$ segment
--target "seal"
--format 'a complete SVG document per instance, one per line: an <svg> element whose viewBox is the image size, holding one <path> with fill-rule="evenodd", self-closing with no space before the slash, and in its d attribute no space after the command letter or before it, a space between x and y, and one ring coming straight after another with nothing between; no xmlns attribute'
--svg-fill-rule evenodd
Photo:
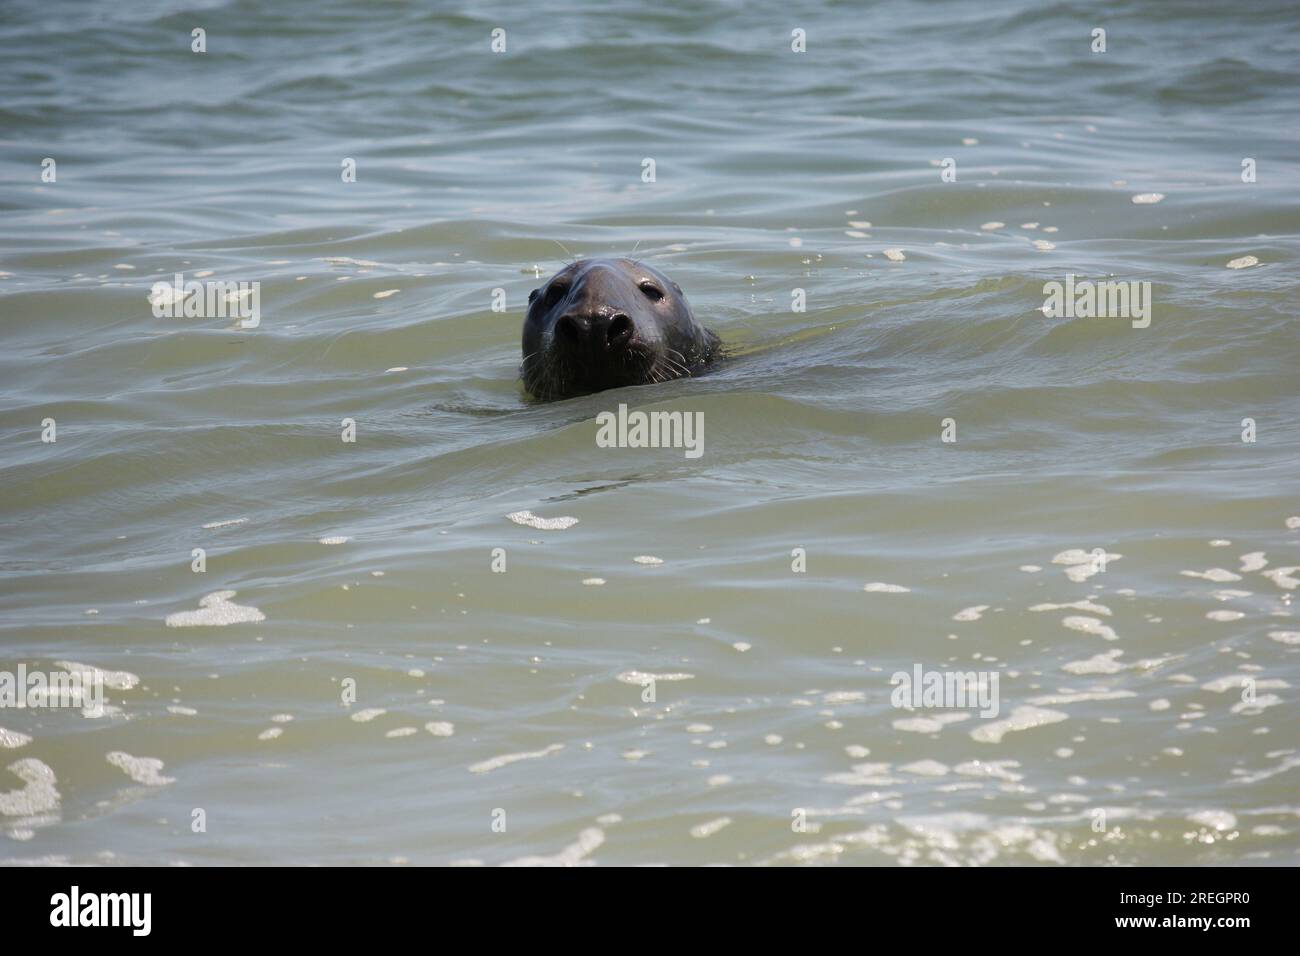
<svg viewBox="0 0 1300 956"><path fill-rule="evenodd" d="M702 374L721 354L721 339L697 322L679 286L660 271L632 259L616 258L576 261L557 272L541 288L531 291L522 334L523 359L520 373L525 389L537 399L548 401L620 387L655 383Z"/></svg>

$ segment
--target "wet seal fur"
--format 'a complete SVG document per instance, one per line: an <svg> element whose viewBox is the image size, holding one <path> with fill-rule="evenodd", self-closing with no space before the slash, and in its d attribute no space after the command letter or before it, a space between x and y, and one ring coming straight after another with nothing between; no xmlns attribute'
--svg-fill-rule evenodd
<svg viewBox="0 0 1300 956"><path fill-rule="evenodd" d="M540 288L531 292L523 329L521 377L526 390L536 398L545 401L633 385L653 384L704 373L722 354L720 337L697 322L679 285L657 270L630 258L579 260L561 269Z"/></svg>

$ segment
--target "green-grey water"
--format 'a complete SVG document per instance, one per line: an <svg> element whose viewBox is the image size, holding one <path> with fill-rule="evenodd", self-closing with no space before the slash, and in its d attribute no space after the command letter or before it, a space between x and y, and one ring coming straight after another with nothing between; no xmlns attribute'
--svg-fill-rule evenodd
<svg viewBox="0 0 1300 956"><path fill-rule="evenodd" d="M1296 90L1300 21L1292 4L1080 3L685 4L65 3L13 0L0 19L0 670L113 670L104 717L65 708L0 710L0 860L73 863L1296 864L1299 504L1296 302L1300 207ZM526 295L572 256L632 255L671 275L733 354L714 374L541 405L516 381ZM597 447L596 415L618 407L703 414L705 451ZM219 317L155 317L151 287L184 277L261 283L258 327ZM1000 714L893 706L891 675L922 670L997 672ZM1044 315L1045 284L1070 277L1150 283L1151 321ZM525 511L570 527L530 527L506 516Z"/></svg>

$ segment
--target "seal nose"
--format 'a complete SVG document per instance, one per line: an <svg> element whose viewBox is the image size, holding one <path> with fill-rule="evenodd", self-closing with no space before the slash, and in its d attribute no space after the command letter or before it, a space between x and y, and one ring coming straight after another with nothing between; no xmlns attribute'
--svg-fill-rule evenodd
<svg viewBox="0 0 1300 956"><path fill-rule="evenodd" d="M570 313L562 316L556 321L555 334L558 341L568 346L597 351L604 350L619 351L627 348L633 336L634 324L628 315L620 312L611 315L597 314L583 316Z"/></svg>
<svg viewBox="0 0 1300 956"><path fill-rule="evenodd" d="M610 317L605 333L606 343L611 350L625 349L632 339L634 329L633 323L629 316L623 313L617 313Z"/></svg>

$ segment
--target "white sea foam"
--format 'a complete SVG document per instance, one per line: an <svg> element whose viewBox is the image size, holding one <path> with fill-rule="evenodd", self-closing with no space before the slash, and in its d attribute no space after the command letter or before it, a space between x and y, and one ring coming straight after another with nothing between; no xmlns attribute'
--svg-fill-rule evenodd
<svg viewBox="0 0 1300 956"><path fill-rule="evenodd" d="M1280 705L1284 702L1278 695L1270 694L1257 695L1252 699L1239 701L1231 705L1229 709L1232 714L1244 714L1249 716L1256 715L1271 707Z"/></svg>
<svg viewBox="0 0 1300 956"><path fill-rule="evenodd" d="M1075 583L1082 583L1101 571L1107 564L1121 559L1124 555L1101 551L1100 555L1076 548L1064 550L1053 557L1052 562L1066 566L1064 570L1067 577ZM1104 560L1096 560L1104 555Z"/></svg>
<svg viewBox="0 0 1300 956"><path fill-rule="evenodd" d="M1260 570L1267 566L1266 554L1262 550L1241 555L1240 558L1242 564L1238 571L1247 572L1252 572Z"/></svg>
<svg viewBox="0 0 1300 956"><path fill-rule="evenodd" d="M1209 619L1218 622L1229 622L1241 619L1246 615L1243 612L1225 609L1218 609L1207 612L1205 616Z"/></svg>
<svg viewBox="0 0 1300 956"><path fill-rule="evenodd" d="M1222 810L1206 809L1189 814L1187 819L1192 822L1219 831L1232 829L1237 826L1237 820L1234 814L1228 811Z"/></svg>
<svg viewBox="0 0 1300 956"><path fill-rule="evenodd" d="M1068 616L1062 620L1063 626L1071 629L1098 636L1109 641L1117 640L1118 636L1114 630L1097 618L1082 616Z"/></svg>
<svg viewBox="0 0 1300 956"><path fill-rule="evenodd" d="M1016 773L1010 768L1018 768L1021 762L1013 760L973 760L958 764L952 770L961 775L977 777L988 777L1014 783L1023 779L1023 774Z"/></svg>
<svg viewBox="0 0 1300 956"><path fill-rule="evenodd" d="M1107 616L1111 616L1112 612L1108 607L1084 600L1065 603L1041 603L1030 607L1029 610L1035 612L1071 609L1101 614Z"/></svg>
<svg viewBox="0 0 1300 956"><path fill-rule="evenodd" d="M899 770L913 775L934 777L947 775L949 771L948 766L938 761L931 759L925 759L899 766Z"/></svg>
<svg viewBox="0 0 1300 956"><path fill-rule="evenodd" d="M1300 579L1294 578L1294 572L1300 571L1300 567L1293 566L1275 568L1271 570L1262 571L1261 574L1279 587L1290 590L1300 586Z"/></svg>
<svg viewBox="0 0 1300 956"><path fill-rule="evenodd" d="M1241 576L1223 568L1210 568L1203 572L1184 570L1180 572L1181 575L1195 578L1199 578L1218 583L1241 581Z"/></svg>
<svg viewBox="0 0 1300 956"><path fill-rule="evenodd" d="M345 256L329 256L317 261L324 261L330 264L339 265L355 265L369 267L378 267L381 265L379 262Z"/></svg>
<svg viewBox="0 0 1300 956"><path fill-rule="evenodd" d="M563 749L563 744L556 743L536 751L507 754L494 757L474 764L469 767L470 772L477 773L486 773L519 761L542 758Z"/></svg>
<svg viewBox="0 0 1300 956"><path fill-rule="evenodd" d="M161 759L146 757L138 757L122 751L113 751L106 755L107 762L120 769L135 782L150 786L163 786L175 781L175 778L163 776L161 772L165 764Z"/></svg>
<svg viewBox="0 0 1300 956"><path fill-rule="evenodd" d="M24 758L8 765L7 770L23 781L23 787L5 792L0 792L0 815L6 816L29 817L48 812L57 808L60 800L60 795L56 787L56 779L53 769L37 758Z"/></svg>
<svg viewBox="0 0 1300 956"><path fill-rule="evenodd" d="M706 838L715 834L727 826L731 824L732 820L728 817L722 817L694 826L690 829L690 835L695 838L700 839Z"/></svg>
<svg viewBox="0 0 1300 956"><path fill-rule="evenodd" d="M1125 669L1130 666L1119 662L1117 658L1123 654L1122 650L1118 648L1103 652L1085 660L1069 662L1062 665L1062 669L1070 673L1079 675L1096 674L1113 674Z"/></svg>
<svg viewBox="0 0 1300 956"><path fill-rule="evenodd" d="M26 734L0 727L0 749L18 749L30 743L33 738Z"/></svg>
<svg viewBox="0 0 1300 956"><path fill-rule="evenodd" d="M893 721L892 725L895 729L906 732L925 733L936 733L941 731L946 724L959 722L970 719L972 714L961 712L939 713L929 716L900 718Z"/></svg>
<svg viewBox="0 0 1300 956"><path fill-rule="evenodd" d="M567 846L554 856L532 856L524 857L504 863L503 866L530 866L569 867L583 865L585 858L601 846L605 840L604 831L595 827L582 830L575 842Z"/></svg>
<svg viewBox="0 0 1300 956"><path fill-rule="evenodd" d="M552 518L543 518L535 515L530 511L524 510L507 514L506 517L514 523L532 528L536 530L563 530L575 526L579 521L578 517L564 516Z"/></svg>
<svg viewBox="0 0 1300 956"><path fill-rule="evenodd" d="M106 670L93 665L69 661L54 661L55 666L67 672L74 673L88 674L91 681L100 682L106 687L116 690L131 690L139 684L140 678L136 675L127 671L111 670Z"/></svg>
<svg viewBox="0 0 1300 956"><path fill-rule="evenodd" d="M1279 678L1255 679L1250 674L1239 673L1222 676L1201 684L1201 689L1217 693L1240 690L1252 685L1248 682L1253 681L1253 687L1256 691L1263 690L1286 689L1291 686L1286 680Z"/></svg>
<svg viewBox="0 0 1300 956"><path fill-rule="evenodd" d="M890 786L902 782L890 774L890 764L886 762L867 762L852 765L851 772L846 772L829 774L823 778L825 782L855 786Z"/></svg>
<svg viewBox="0 0 1300 956"><path fill-rule="evenodd" d="M232 589L210 593L200 600L198 610L178 612L169 615L164 619L167 627L223 626L244 623L257 623L265 620L265 614L255 607L238 605L229 600L238 593Z"/></svg>
<svg viewBox="0 0 1300 956"><path fill-rule="evenodd" d="M1088 691L1063 692L1041 695L1029 699L1027 703L1034 706L1056 706L1084 702L1113 700L1131 698L1137 696L1135 692L1126 690L1090 690Z"/></svg>
<svg viewBox="0 0 1300 956"><path fill-rule="evenodd" d="M204 529L214 529L237 525L247 522L248 518L235 518L237 519L220 520L207 523L201 526Z"/></svg>
<svg viewBox="0 0 1300 956"><path fill-rule="evenodd" d="M865 692L861 691L835 691L827 693L823 696L823 703L830 704L835 704L865 701L866 697Z"/></svg>
<svg viewBox="0 0 1300 956"><path fill-rule="evenodd" d="M979 742L1000 743L1005 735L1009 733L1022 731L1063 721L1068 719L1068 715L1062 712L1030 705L1024 705L1014 708L1009 716L1000 720L982 723L971 731L971 737Z"/></svg>
<svg viewBox="0 0 1300 956"><path fill-rule="evenodd" d="M617 675L617 680L624 683L643 686L651 681L677 681L693 679L696 675L682 672L670 673L655 673L632 670L623 672Z"/></svg>

